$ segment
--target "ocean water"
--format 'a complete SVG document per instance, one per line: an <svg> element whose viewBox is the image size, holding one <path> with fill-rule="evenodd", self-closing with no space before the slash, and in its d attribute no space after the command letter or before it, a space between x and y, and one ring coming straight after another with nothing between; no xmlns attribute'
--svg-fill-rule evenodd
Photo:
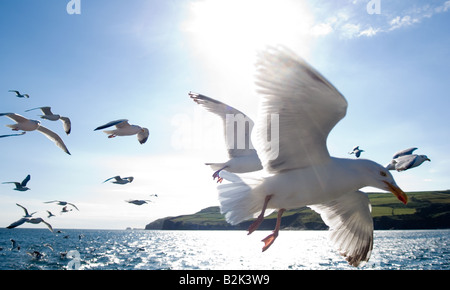
<svg viewBox="0 0 450 290"><path fill-rule="evenodd" d="M161 269L184 270L284 270L307 269L356 269L347 264L343 258L332 249L327 240L327 231L281 231L279 237L268 251L261 253L262 244L261 239L270 233L269 231L257 231L250 235L243 231L156 231L134 230L63 230L59 233L52 233L46 229L35 229L18 228L14 229L0 229L0 270L56 270L73 269L82 270L86 269L113 270L157 270ZM370 261L357 269L425 269L450 270L450 230L410 230L408 231L375 231L374 240L374 248ZM20 249L13 248L10 239L15 240ZM40 252L40 256L36 256L36 252Z"/></svg>

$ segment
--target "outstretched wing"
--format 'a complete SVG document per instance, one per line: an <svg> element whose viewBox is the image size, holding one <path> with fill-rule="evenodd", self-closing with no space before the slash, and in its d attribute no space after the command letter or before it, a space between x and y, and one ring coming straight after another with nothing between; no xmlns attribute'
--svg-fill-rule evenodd
<svg viewBox="0 0 450 290"><path fill-rule="evenodd" d="M251 134L255 122L246 115L233 107L204 95L190 92L189 94L192 99L207 110L217 115L222 119L224 130L225 139L229 156L233 157L256 154L256 152L251 141Z"/></svg>
<svg viewBox="0 0 450 290"><path fill-rule="evenodd" d="M94 131L104 129L113 126L117 126L118 128L122 127L129 126L128 120L126 119L120 119L118 120L112 121L105 124L94 129Z"/></svg>
<svg viewBox="0 0 450 290"><path fill-rule="evenodd" d="M43 126L39 126L36 130L42 133L49 139L52 141L60 148L65 152L70 155L71 155L69 151L63 141L60 137L59 135L54 132Z"/></svg>
<svg viewBox="0 0 450 290"><path fill-rule="evenodd" d="M371 214L371 208L369 200L366 194L360 191L348 193L337 199L324 204L314 205L309 207L320 214L322 219L329 228L330 232L330 239L332 243L337 249L346 259L351 266L358 266L361 262L369 260L373 247L373 220Z"/></svg>
<svg viewBox="0 0 450 290"><path fill-rule="evenodd" d="M262 112L258 121L258 153L263 161L264 167L270 172L274 172L311 166L328 161L330 157L326 144L326 140L333 127L345 116L347 108L347 102L340 92L318 72L301 58L285 48L269 48L260 54L257 64L257 79L256 83L262 96ZM274 150L273 145L278 146L278 150ZM267 142L269 135L272 142ZM274 118L275 122L271 120L274 116L279 119Z"/></svg>

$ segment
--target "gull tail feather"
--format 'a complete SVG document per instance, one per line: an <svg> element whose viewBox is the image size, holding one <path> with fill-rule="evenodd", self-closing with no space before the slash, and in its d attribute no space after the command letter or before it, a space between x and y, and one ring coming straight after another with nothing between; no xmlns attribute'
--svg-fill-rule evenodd
<svg viewBox="0 0 450 290"><path fill-rule="evenodd" d="M265 197L263 194L258 193L258 187L261 183L263 179L253 178L246 178L242 179L238 176L232 173L226 172L221 172L225 174L222 177L227 180L232 181L232 183L222 184L218 186L218 191L221 214L224 214L227 222L233 225L235 225L252 218L258 216L262 209ZM266 215L270 214L274 210L266 210Z"/></svg>

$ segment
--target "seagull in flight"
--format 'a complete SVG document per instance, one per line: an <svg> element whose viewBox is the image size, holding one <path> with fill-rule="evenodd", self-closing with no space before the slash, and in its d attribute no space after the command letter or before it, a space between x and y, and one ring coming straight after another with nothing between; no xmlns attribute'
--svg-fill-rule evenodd
<svg viewBox="0 0 450 290"><path fill-rule="evenodd" d="M5 125L10 128L14 131L20 131L18 130L27 131L32 131L36 130L43 134L65 152L70 155L70 153L63 141L58 134L41 125L39 121L35 120L31 120L24 117L18 114L12 113L0 113L0 116L5 116L15 121L17 124Z"/></svg>
<svg viewBox="0 0 450 290"><path fill-rule="evenodd" d="M373 222L369 197L359 189L369 186L392 192L402 203L407 204L407 196L398 186L390 172L383 166L370 160L362 159L338 158L330 156L327 146L327 137L336 124L346 115L347 102L343 95L317 71L305 61L284 47L267 48L259 54L256 66L256 82L261 100L260 122L257 123L258 133L258 153L264 169L258 178L238 176L232 182L218 185L220 209L228 223L235 224L257 217L248 229L248 234L253 233L263 221L266 214L278 209L277 219L274 231L264 239L263 251L267 250L278 237L283 213L289 209L309 207L318 213L329 228L331 242L351 266L357 266L369 260L373 247ZM273 151L270 142L264 139L272 125L268 117L278 115L278 151Z"/></svg>
<svg viewBox="0 0 450 290"><path fill-rule="evenodd" d="M39 107L27 110L24 112L28 112L33 110L40 109L44 115L41 115L40 117L47 120L54 121L61 120L63 124L64 131L65 131L67 135L69 135L71 131L71 122L69 118L57 114L53 114L51 110L51 107L47 106L43 106L45 107Z"/></svg>
<svg viewBox="0 0 450 290"><path fill-rule="evenodd" d="M119 176L115 176L110 178L109 178L102 183L104 183L110 180L114 179L116 180L111 183L120 184L124 184L131 183L134 179L134 177L126 177L122 178Z"/></svg>
<svg viewBox="0 0 450 290"><path fill-rule="evenodd" d="M55 204L65 207L63 206L69 205L73 206L75 209L80 210L73 204L65 201L53 200L54 201L43 202L46 203L57 203Z"/></svg>
<svg viewBox="0 0 450 290"><path fill-rule="evenodd" d="M108 138L113 138L117 136L128 136L137 134L137 138L140 144L144 144L147 140L149 136L149 129L141 127L137 125L130 125L127 119L121 119L112 121L96 128L95 131L107 128L113 126L117 128L113 130L104 130L103 132L109 135Z"/></svg>
<svg viewBox="0 0 450 290"><path fill-rule="evenodd" d="M137 205L141 206L140 205L146 204L153 201L149 200L126 200L126 202Z"/></svg>
<svg viewBox="0 0 450 290"><path fill-rule="evenodd" d="M351 154L355 154L355 155L358 159L363 151L364 153L364 150L360 149L359 146L355 146L351 152L349 152L350 156Z"/></svg>
<svg viewBox="0 0 450 290"><path fill-rule="evenodd" d="M16 95L16 97L23 98L29 98L29 95L27 94L21 94L19 91L15 90L9 90L9 92L14 92Z"/></svg>
<svg viewBox="0 0 450 290"><path fill-rule="evenodd" d="M21 182L3 182L3 184L8 184L12 183L15 184L16 188L15 186L14 190L21 191L26 191L31 189L26 186L29 181L30 181L31 177L30 175L27 175L25 179Z"/></svg>
<svg viewBox="0 0 450 290"><path fill-rule="evenodd" d="M43 223L49 228L49 230L53 232L53 230L52 226L41 218L40 217L34 218L32 217L36 212L29 214L26 208L21 205L16 203L16 205L20 207L24 210L25 214L22 218L10 224L7 228L10 229L14 228L23 224L26 223L36 224Z"/></svg>
<svg viewBox="0 0 450 290"><path fill-rule="evenodd" d="M224 178L220 177L220 172L224 170L235 173L243 173L257 171L263 168L260 160L256 151L253 147L251 140L251 135L254 123L251 119L240 111L226 104L201 94L190 92L189 95L193 101L205 108L207 110L219 116L223 122L223 130L227 146L229 160L222 163L205 163L208 165L214 170L213 179L218 178L218 182L222 182ZM239 130L239 126L244 130ZM234 128L237 123L237 129ZM248 123L248 129L245 128ZM239 121L242 126L238 125Z"/></svg>
<svg viewBox="0 0 450 290"><path fill-rule="evenodd" d="M394 154L390 163L386 165L386 169L391 170L395 170L399 172L404 171L420 166L423 162L428 161L432 161L425 155L412 154L415 150L419 149L416 147L412 147L399 151Z"/></svg>

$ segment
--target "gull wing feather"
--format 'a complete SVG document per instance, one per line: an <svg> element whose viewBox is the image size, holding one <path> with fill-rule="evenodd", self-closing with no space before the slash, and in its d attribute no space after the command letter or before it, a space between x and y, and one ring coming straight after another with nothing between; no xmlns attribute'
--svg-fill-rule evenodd
<svg viewBox="0 0 450 290"><path fill-rule="evenodd" d="M126 119L121 119L113 121L112 121L105 124L96 128L94 131L106 128L113 126L115 126L119 128L129 126L128 120Z"/></svg>
<svg viewBox="0 0 450 290"><path fill-rule="evenodd" d="M264 168L271 172L277 172L297 168L312 166L328 161L330 156L326 146L326 140L330 131L346 114L347 102L341 93L318 72L303 60L285 48L270 48L260 54L257 64L257 79L256 83L262 96L262 102L260 118L258 122L258 153L263 161ZM278 116L278 128L268 121L272 115ZM273 127L280 134L275 134L271 131L271 143L267 142L268 131ZM270 144L278 144L279 150L273 150Z"/></svg>
<svg viewBox="0 0 450 290"><path fill-rule="evenodd" d="M146 128L142 128L142 129L137 135L138 140L140 144L144 144L148 139L149 135L149 130Z"/></svg>
<svg viewBox="0 0 450 290"><path fill-rule="evenodd" d="M27 175L25 179L23 180L21 184L22 186L26 186L29 181L30 181L31 177L30 175Z"/></svg>
<svg viewBox="0 0 450 290"><path fill-rule="evenodd" d="M19 221L14 222L8 226L6 227L9 229L11 229L21 225L29 220L29 218L24 217L18 220Z"/></svg>
<svg viewBox="0 0 450 290"><path fill-rule="evenodd" d="M254 126L254 121L242 112L233 107L212 98L203 95L190 92L189 95L195 102L203 107L208 111L218 115L222 120L224 129L224 133L228 150L229 157L235 157L240 156L257 154L251 141L251 133ZM238 139L243 137L238 135L239 131L235 129L235 124L234 120L227 119L227 115L242 116L244 121L248 124L248 131L244 126L245 134L244 136L245 148L238 148L237 143ZM234 132L230 137L227 132Z"/></svg>
<svg viewBox="0 0 450 290"><path fill-rule="evenodd" d="M20 207L24 210L25 214L26 217L30 216L26 208L23 206L17 203L15 204Z"/></svg>
<svg viewBox="0 0 450 290"><path fill-rule="evenodd" d="M69 118L67 117L65 117L61 116L60 119L63 123L63 127L65 132L66 132L67 135L69 135L71 131L71 122Z"/></svg>
<svg viewBox="0 0 450 290"><path fill-rule="evenodd" d="M39 126L37 129L37 131L38 131L45 135L46 137L52 141L60 148L65 152L70 155L71 155L69 151L63 141L58 134L43 126Z"/></svg>
<svg viewBox="0 0 450 290"><path fill-rule="evenodd" d="M401 156L395 159L395 169L398 171L403 171L411 168L414 164L418 158L418 155L414 155L407 155Z"/></svg>
<svg viewBox="0 0 450 290"><path fill-rule="evenodd" d="M371 208L369 199L367 195L360 191L355 191L344 195L337 199L324 204L314 205L309 207L320 214L322 219L329 227L331 243L335 246L342 256L344 256L350 265L354 266L358 266L361 262L365 262L369 260L373 247L373 220L371 214Z"/></svg>
<svg viewBox="0 0 450 290"><path fill-rule="evenodd" d="M393 159L395 159L401 156L410 155L416 150L419 148L415 147L411 147L413 148L409 148L396 152L392 158Z"/></svg>
<svg viewBox="0 0 450 290"><path fill-rule="evenodd" d="M18 114L14 113L0 113L0 116L5 116L17 122L17 123L21 123L30 120Z"/></svg>

